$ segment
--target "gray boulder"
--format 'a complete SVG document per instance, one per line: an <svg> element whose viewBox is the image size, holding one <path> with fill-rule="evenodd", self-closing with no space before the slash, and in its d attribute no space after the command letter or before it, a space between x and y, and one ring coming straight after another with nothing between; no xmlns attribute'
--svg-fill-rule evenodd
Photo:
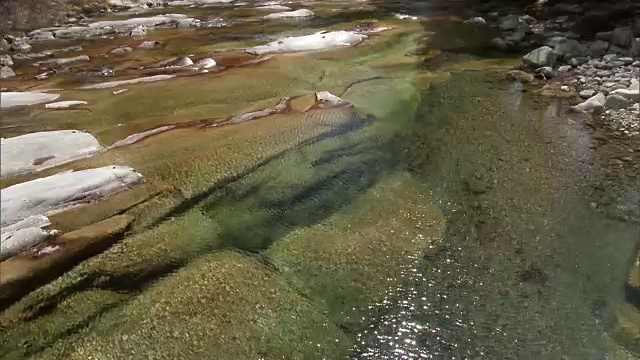
<svg viewBox="0 0 640 360"><path fill-rule="evenodd" d="M558 72L562 74L566 74L572 71L573 69L573 67L569 65L563 65L565 66L561 66L558 68Z"/></svg>
<svg viewBox="0 0 640 360"><path fill-rule="evenodd" d="M574 58L575 57L581 57L586 55L587 51L586 47L576 40L564 38L559 38L554 47L554 52L558 60Z"/></svg>
<svg viewBox="0 0 640 360"><path fill-rule="evenodd" d="M556 61L556 56L552 48L545 46L533 50L527 54L523 58L523 63L526 67L535 68L539 68L549 66L553 66Z"/></svg>
<svg viewBox="0 0 640 360"><path fill-rule="evenodd" d="M568 61L568 64L574 67L577 67L588 62L588 58L584 57L575 57L577 58L573 58Z"/></svg>
<svg viewBox="0 0 640 360"><path fill-rule="evenodd" d="M613 94L606 97L605 106L608 109L617 110L624 109L632 105L633 105L633 101L630 100L620 95Z"/></svg>
<svg viewBox="0 0 640 360"><path fill-rule="evenodd" d="M39 30L33 32L29 34L29 38L33 41L46 41L55 40L54 34L52 32L48 31L39 31Z"/></svg>
<svg viewBox="0 0 640 360"><path fill-rule="evenodd" d="M12 68L11 68L7 66L3 66L1 67L0 68L0 79L4 79L14 77L16 75Z"/></svg>
<svg viewBox="0 0 640 360"><path fill-rule="evenodd" d="M613 30L611 38L611 43L618 46L625 48L629 47L633 38L632 31L630 27L618 27Z"/></svg>
<svg viewBox="0 0 640 360"><path fill-rule="evenodd" d="M154 49L162 43L158 41L145 41L136 47L139 49L143 49L148 50Z"/></svg>
<svg viewBox="0 0 640 360"><path fill-rule="evenodd" d="M608 42L601 40L596 40L588 45L588 49L587 51L588 55L595 57L600 57L604 55L607 51L610 45Z"/></svg>
<svg viewBox="0 0 640 360"><path fill-rule="evenodd" d="M604 62L608 62L617 60L618 58L619 57L615 54L611 53L610 54L604 55L602 59Z"/></svg>
<svg viewBox="0 0 640 360"><path fill-rule="evenodd" d="M504 31L511 30L515 30L521 23L520 17L517 15L509 15L505 17L500 21L499 28Z"/></svg>
<svg viewBox="0 0 640 360"><path fill-rule="evenodd" d="M0 38L0 51L8 51L11 47L11 46L6 39L2 38L1 40Z"/></svg>

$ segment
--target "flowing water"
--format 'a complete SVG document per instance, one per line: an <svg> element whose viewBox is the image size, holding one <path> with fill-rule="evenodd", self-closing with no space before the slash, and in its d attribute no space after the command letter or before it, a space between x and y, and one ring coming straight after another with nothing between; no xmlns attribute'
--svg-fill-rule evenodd
<svg viewBox="0 0 640 360"><path fill-rule="evenodd" d="M171 9L146 13L183 13L203 19L214 16L237 21L226 27L203 29L156 29L146 37L164 43L159 49L101 56L119 45L136 45L142 40L123 37L42 44L42 49L80 44L93 61L71 67L46 80L35 81L36 68L25 62L15 67L24 74L1 85L14 90L60 88L61 100L84 100L88 105L51 112L40 105L1 110L2 138L46 130L77 129L90 131L105 147L140 132L166 127L153 135L87 158L32 174L2 179L3 187L69 169L84 169L113 164L131 166L144 175L148 186L162 189L150 198L134 202L133 189L111 202L105 200L61 213L54 225L71 230L119 213L135 217L130 228L107 250L65 268L62 276L26 285L1 299L0 354L3 358L131 359L638 359L640 328L639 303L625 287L639 239L637 166L621 184L611 184L606 155L593 147L587 119L567 115L564 102L540 97L502 75L519 60L485 51L493 30L462 24L456 17L464 3L435 1L406 3L319 2L290 5L314 9L316 16L310 20L258 21L250 5ZM306 34L325 29L346 29L371 20L393 29L374 34L357 46L307 53L281 54L258 60L239 50L286 36ZM84 90L81 85L161 73L148 67L172 56L210 54L219 65L207 74L167 70L179 76L154 83L127 85L127 92L113 94L114 89ZM315 91L328 91L349 103L335 106L315 101ZM95 69L107 64L115 73L107 78L95 76ZM395 18L397 11L422 16L417 20ZM246 121L241 115L256 111L263 115ZM615 201L600 201L611 192L617 193Z"/></svg>

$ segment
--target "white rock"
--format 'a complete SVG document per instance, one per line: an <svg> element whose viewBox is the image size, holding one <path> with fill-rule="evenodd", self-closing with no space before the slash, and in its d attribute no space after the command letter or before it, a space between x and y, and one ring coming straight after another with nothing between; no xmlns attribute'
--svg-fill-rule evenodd
<svg viewBox="0 0 640 360"><path fill-rule="evenodd" d="M604 106L606 99L603 93L598 93L584 102L580 104L573 106L571 109L582 112L589 113L600 113L604 110Z"/></svg>
<svg viewBox="0 0 640 360"><path fill-rule="evenodd" d="M634 78L633 80L632 78L629 86L628 89L631 90L640 90L640 82L636 79Z"/></svg>
<svg viewBox="0 0 640 360"><path fill-rule="evenodd" d="M58 94L50 94L39 92L0 92L0 108L8 108L16 106L31 105L37 104L44 103L56 100L60 95Z"/></svg>
<svg viewBox="0 0 640 360"><path fill-rule="evenodd" d="M216 61L210 58L204 58L200 60L199 60L194 64L199 68L207 69L213 67L217 65Z"/></svg>
<svg viewBox="0 0 640 360"><path fill-rule="evenodd" d="M554 65L556 60L556 56L552 48L545 46L533 50L524 56L523 57L523 62L525 65L537 68L552 66Z"/></svg>
<svg viewBox="0 0 640 360"><path fill-rule="evenodd" d="M0 209L2 216L0 222L2 226L9 225L33 215L47 215L67 209L76 205L96 200L126 190L131 186L144 181L143 176L129 167L119 166L109 166L100 168L73 172L69 171L7 187L0 191L1 204Z"/></svg>
<svg viewBox="0 0 640 360"><path fill-rule="evenodd" d="M37 132L0 140L0 152L2 160L0 164L0 177L6 177L40 170L63 164L71 161L90 156L104 149L91 134L76 130L61 130L59 131Z"/></svg>
<svg viewBox="0 0 640 360"><path fill-rule="evenodd" d="M151 82L159 81L169 79L177 76L173 74L167 74L165 75L157 75L146 77L131 79L127 80L123 80L101 83L83 86L77 89L102 89L115 87L123 85Z"/></svg>
<svg viewBox="0 0 640 360"><path fill-rule="evenodd" d="M314 34L303 36L283 38L264 45L246 49L248 53L259 55L267 53L288 52L313 51L329 49L338 47L351 46L355 45L363 41L368 36L345 31L334 31L330 32L322 31Z"/></svg>
<svg viewBox="0 0 640 360"><path fill-rule="evenodd" d="M45 230L38 227L27 227L25 228L21 228L14 231L7 231L3 228L0 237L0 261L3 261L9 258L52 237L58 236L60 232L56 230Z"/></svg>
<svg viewBox="0 0 640 360"><path fill-rule="evenodd" d="M45 105L45 108L54 109L68 108L73 106L80 105L85 105L88 103L85 101L78 101L70 100L68 101L63 101L51 103Z"/></svg>
<svg viewBox="0 0 640 360"><path fill-rule="evenodd" d="M314 16L314 14L311 10L305 9L299 9L299 10L275 13L264 16L265 19L272 19L291 18L310 17Z"/></svg>
<svg viewBox="0 0 640 360"><path fill-rule="evenodd" d="M327 91L322 91L320 92L316 92L316 100L325 102L332 106L337 106L345 104L347 104L348 103L339 97L334 95Z"/></svg>
<svg viewBox="0 0 640 360"><path fill-rule="evenodd" d="M142 49L150 50L151 49L155 49L158 45L162 44L160 42L156 41L145 41L138 45L137 48Z"/></svg>
<svg viewBox="0 0 640 360"><path fill-rule="evenodd" d="M16 231L22 229L33 227L40 228L45 227L52 224L46 216L42 215L34 215L27 218L8 226L2 227L0 232L3 233Z"/></svg>

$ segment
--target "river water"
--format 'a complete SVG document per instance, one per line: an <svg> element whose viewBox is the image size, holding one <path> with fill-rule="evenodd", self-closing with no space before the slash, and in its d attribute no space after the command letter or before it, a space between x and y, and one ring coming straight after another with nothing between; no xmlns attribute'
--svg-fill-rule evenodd
<svg viewBox="0 0 640 360"><path fill-rule="evenodd" d="M637 306L630 305L625 286L640 233L634 218L615 216L595 200L606 173L601 154L591 145L591 131L583 118L566 115L564 102L538 97L520 84L504 80L504 72L519 59L485 51L492 29L470 27L455 18L465 7L461 2L380 3L318 2L286 4L295 8L310 8L317 14L313 19L264 22L251 4L155 10L134 16L181 12L202 19L214 16L240 21L227 27L200 29L155 29L146 38L163 42L161 49L102 56L117 46L138 44L141 39L123 38L54 41L40 47L82 45L91 63L67 68L44 82L31 79L37 71L27 62L16 65L19 77L2 85L13 90L59 88L64 100L87 100L88 106L51 112L37 106L2 109L2 137L9 137L42 130L85 129L106 145L160 126L176 126L132 144L40 172L1 180L4 187L68 169L78 170L114 164L131 166L144 175L148 185L164 189L159 195L131 206L99 202L60 217L59 225L74 230L75 217L93 218L97 214L127 214L135 218L130 228L107 250L64 269L64 273L3 302L0 318L0 356L5 358L124 359L632 359L636 357ZM370 20L393 29L374 34L357 46L308 53L276 54L266 59L250 58L239 49L286 36L307 34L324 29L346 29ZM212 53L221 70L197 74L168 69L178 77L154 83L127 85L127 91L77 89L81 85L161 73L146 67L165 58ZM244 122L237 115L274 107L284 97L292 97L287 110ZM351 105L332 106L316 102L316 91L329 91ZM616 188L625 200L636 197L640 176ZM105 79L95 77L95 69L107 64L115 73ZM131 17L135 14L111 14L108 18ZM397 12L420 17L398 19Z"/></svg>

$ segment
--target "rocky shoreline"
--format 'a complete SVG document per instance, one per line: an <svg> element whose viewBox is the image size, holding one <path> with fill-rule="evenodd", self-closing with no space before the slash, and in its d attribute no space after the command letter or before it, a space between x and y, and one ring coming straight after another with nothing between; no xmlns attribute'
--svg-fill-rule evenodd
<svg viewBox="0 0 640 360"><path fill-rule="evenodd" d="M572 107L575 111L595 114L607 122L615 131L619 131L628 136L636 136L640 134L640 38L640 4L622 3L610 5L606 8L592 4L583 5L560 3L549 7L539 6L526 8L525 13L501 15L495 11L485 12L464 22L480 26L492 26L498 30L499 36L490 41L495 50L525 53L520 69L509 73L507 77L524 82L532 82L537 77L544 84L542 94L566 98L578 98L583 101Z"/></svg>

